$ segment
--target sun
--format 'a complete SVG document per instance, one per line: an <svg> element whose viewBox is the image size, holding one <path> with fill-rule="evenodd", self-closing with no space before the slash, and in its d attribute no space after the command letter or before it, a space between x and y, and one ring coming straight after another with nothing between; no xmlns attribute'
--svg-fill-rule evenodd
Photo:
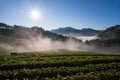
<svg viewBox="0 0 120 80"><path fill-rule="evenodd" d="M37 20L41 18L41 16L40 11L36 9L32 10L31 10L29 14L29 16L32 18L30 19Z"/></svg>

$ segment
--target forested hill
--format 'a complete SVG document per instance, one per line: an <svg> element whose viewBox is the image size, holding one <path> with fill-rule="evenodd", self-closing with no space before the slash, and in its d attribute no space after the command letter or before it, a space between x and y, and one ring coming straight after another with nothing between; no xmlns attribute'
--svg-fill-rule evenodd
<svg viewBox="0 0 120 80"><path fill-rule="evenodd" d="M59 41L65 41L72 38L70 38L62 35L59 35L55 33L53 33L49 31L42 29L44 28L33 26L35 27L28 28L30 27L21 26L17 25L11 26L4 23L0 23L0 42L8 43L11 42L15 42L17 40L26 39L30 40L28 39L39 37L39 36L43 38L48 38L54 41L56 40ZM79 41L81 41L74 38L71 39L75 40Z"/></svg>
<svg viewBox="0 0 120 80"><path fill-rule="evenodd" d="M102 40L120 40L120 25L116 25L114 26L113 26L109 28L108 28L102 32L98 35Z"/></svg>
<svg viewBox="0 0 120 80"><path fill-rule="evenodd" d="M105 46L111 47L116 46L120 46L120 25L116 25L111 27L110 27L105 30L98 35L99 39L89 41L88 43L91 43L99 45L99 44Z"/></svg>

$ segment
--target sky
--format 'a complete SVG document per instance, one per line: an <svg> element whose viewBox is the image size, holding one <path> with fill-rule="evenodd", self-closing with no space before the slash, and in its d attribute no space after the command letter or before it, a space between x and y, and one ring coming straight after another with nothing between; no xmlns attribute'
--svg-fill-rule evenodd
<svg viewBox="0 0 120 80"><path fill-rule="evenodd" d="M9 25L20 25L28 27L37 26L42 27L47 30L56 29L60 27L72 27L78 29L87 28L91 28L99 30L102 30L108 27L120 24L120 0L0 0L0 21ZM32 10L36 10L35 9L39 10L40 14L41 17L37 20L33 20L32 17L31 19L29 14Z"/></svg>

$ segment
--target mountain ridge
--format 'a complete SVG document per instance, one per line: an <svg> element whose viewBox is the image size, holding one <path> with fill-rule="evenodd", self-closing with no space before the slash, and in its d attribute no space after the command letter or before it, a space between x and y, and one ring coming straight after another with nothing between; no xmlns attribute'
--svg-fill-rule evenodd
<svg viewBox="0 0 120 80"><path fill-rule="evenodd" d="M77 29L70 27L63 27L65 28L60 28L51 30L51 32L53 32L59 34L71 36L93 36L97 35L101 32L103 31L101 30L97 30L90 28Z"/></svg>

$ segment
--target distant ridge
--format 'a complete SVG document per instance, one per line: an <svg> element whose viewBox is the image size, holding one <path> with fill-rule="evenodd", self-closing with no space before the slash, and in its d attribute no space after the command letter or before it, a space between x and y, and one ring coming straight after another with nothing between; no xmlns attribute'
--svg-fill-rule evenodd
<svg viewBox="0 0 120 80"><path fill-rule="evenodd" d="M81 30L70 27L63 27L65 28L60 28L51 30L51 32L53 32L59 34L70 36L95 36L99 34L99 33L103 31L99 30L95 30L90 28L85 28L81 29Z"/></svg>

